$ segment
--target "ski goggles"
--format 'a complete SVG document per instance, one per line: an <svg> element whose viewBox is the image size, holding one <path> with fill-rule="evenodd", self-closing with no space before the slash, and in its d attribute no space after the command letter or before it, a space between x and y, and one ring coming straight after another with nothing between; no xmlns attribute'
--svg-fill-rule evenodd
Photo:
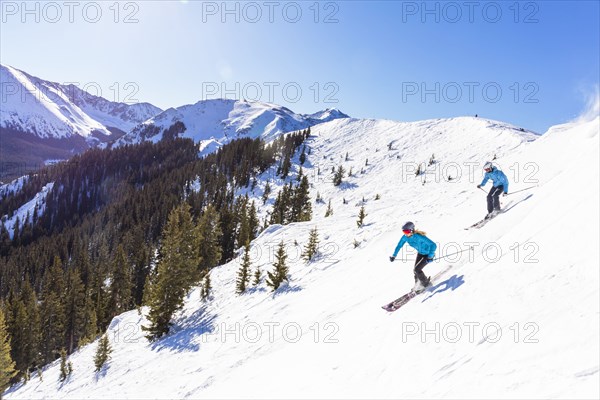
<svg viewBox="0 0 600 400"><path fill-rule="evenodd" d="M403 231L404 234L409 234L413 233L413 231L408 229L404 230Z"/></svg>

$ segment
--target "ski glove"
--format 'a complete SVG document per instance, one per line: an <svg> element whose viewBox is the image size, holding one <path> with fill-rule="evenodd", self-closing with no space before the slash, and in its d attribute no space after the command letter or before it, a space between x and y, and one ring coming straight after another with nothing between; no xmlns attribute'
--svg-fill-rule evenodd
<svg viewBox="0 0 600 400"><path fill-rule="evenodd" d="M433 262L433 258L427 258L427 263L429 263Z"/></svg>
<svg viewBox="0 0 600 400"><path fill-rule="evenodd" d="M396 259L395 258L394 256L390 256L389 258L391 263L392 262Z"/></svg>
<svg viewBox="0 0 600 400"><path fill-rule="evenodd" d="M508 195L508 193L503 193L503 195L504 197Z"/></svg>
<svg viewBox="0 0 600 400"><path fill-rule="evenodd" d="M477 188L481 188L481 185L477 185Z"/></svg>

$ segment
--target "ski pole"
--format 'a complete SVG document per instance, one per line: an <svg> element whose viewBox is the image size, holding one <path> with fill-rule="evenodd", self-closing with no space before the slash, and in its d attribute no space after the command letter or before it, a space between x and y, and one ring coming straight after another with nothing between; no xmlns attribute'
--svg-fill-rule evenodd
<svg viewBox="0 0 600 400"><path fill-rule="evenodd" d="M487 193L483 188L479 187L478 186L479 189L483 191L483 192L487 194Z"/></svg>
<svg viewBox="0 0 600 400"><path fill-rule="evenodd" d="M521 189L517 191L512 192L508 194L507 195L507 196L516 193L531 189L540 185L534 185L532 186L531 186L527 188Z"/></svg>
<svg viewBox="0 0 600 400"><path fill-rule="evenodd" d="M471 246L467 248L454 253L449 254L442 256L434 258L432 261L440 260L447 257L454 255L459 254L463 252L468 250L472 250L473 248L473 246Z"/></svg>

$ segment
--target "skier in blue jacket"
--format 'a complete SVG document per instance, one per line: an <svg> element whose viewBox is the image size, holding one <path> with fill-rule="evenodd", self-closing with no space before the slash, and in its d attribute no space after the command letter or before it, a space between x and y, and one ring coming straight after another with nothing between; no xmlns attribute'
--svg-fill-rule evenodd
<svg viewBox="0 0 600 400"><path fill-rule="evenodd" d="M397 245L392 256L390 256L390 262L394 261L398 253L405 243L416 249L418 253L417 257L415 261L414 270L415 286L412 291L421 292L430 285L430 277L426 277L423 271L424 267L433 260L437 246L433 241L425 236L425 232L417 230L412 222L406 222L402 228L404 234Z"/></svg>
<svg viewBox="0 0 600 400"><path fill-rule="evenodd" d="M484 167L485 175L480 185L476 186L479 188L483 187L491 178L493 185L487 196L487 209L488 213L484 219L489 219L500 211L500 205L499 196L503 191L505 196L508 194L508 180L505 174L494 166L491 162L485 162Z"/></svg>

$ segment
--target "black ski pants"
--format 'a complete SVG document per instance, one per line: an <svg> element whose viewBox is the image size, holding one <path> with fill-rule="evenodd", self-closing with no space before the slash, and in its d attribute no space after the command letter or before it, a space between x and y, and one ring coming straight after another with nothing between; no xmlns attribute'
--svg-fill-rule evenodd
<svg viewBox="0 0 600 400"><path fill-rule="evenodd" d="M427 264L428 255L418 254L416 260L415 259L414 274L415 282L417 282L417 278L424 285L426 284L427 280L427 278L423 271L423 269Z"/></svg>
<svg viewBox="0 0 600 400"><path fill-rule="evenodd" d="M490 191L487 196L487 209L488 213L490 213L494 210L500 211L500 202L499 198L500 194L504 191L504 189L503 185L501 185L497 187L493 187Z"/></svg>

